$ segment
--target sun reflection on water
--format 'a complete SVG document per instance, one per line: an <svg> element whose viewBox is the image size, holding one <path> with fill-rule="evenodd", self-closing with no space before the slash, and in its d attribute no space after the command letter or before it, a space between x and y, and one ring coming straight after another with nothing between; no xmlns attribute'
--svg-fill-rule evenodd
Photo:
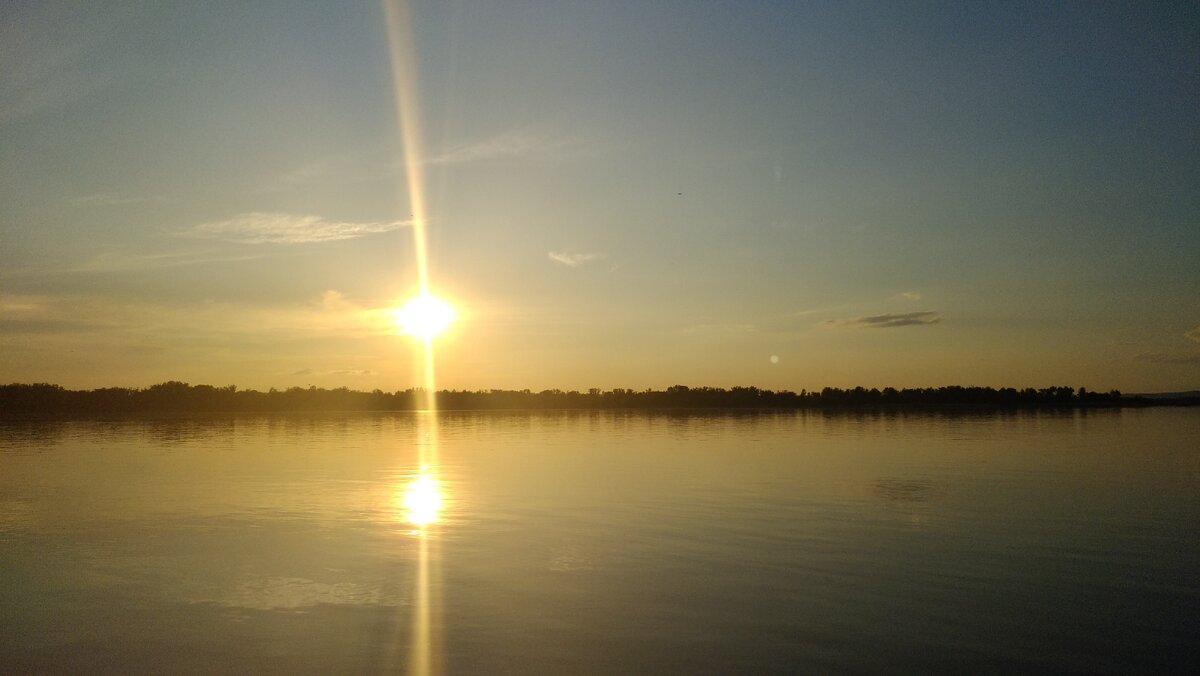
<svg viewBox="0 0 1200 676"><path fill-rule="evenodd" d="M405 521L419 528L424 528L439 520L443 504L443 497L439 480L430 475L424 467L421 473L404 485L401 495L402 516Z"/></svg>

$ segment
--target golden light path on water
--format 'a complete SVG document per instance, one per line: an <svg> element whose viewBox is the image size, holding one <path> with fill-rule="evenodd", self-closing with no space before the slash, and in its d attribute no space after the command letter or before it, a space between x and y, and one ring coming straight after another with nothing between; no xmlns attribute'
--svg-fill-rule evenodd
<svg viewBox="0 0 1200 676"><path fill-rule="evenodd" d="M438 522L443 500L438 477L438 428L433 340L453 319L453 310L430 292L426 230L427 215L418 112L416 71L410 8L405 0L382 0L386 21L395 104L403 148L407 195L410 204L418 295L397 311L397 321L404 333L410 335L422 347L420 376L424 397L417 418L418 474L400 489L398 516L412 526L418 541L418 555L412 602L411 630L408 649L408 672L414 676L428 676L440 672L434 618L439 608L436 580L437 544L429 532Z"/></svg>

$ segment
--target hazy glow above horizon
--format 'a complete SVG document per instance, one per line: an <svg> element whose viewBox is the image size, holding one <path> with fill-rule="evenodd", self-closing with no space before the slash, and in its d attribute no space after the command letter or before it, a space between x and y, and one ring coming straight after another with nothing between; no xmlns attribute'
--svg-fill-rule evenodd
<svg viewBox="0 0 1200 676"><path fill-rule="evenodd" d="M148 13L127 2L101 10L77 0L17 3L0 24L6 63L0 77L0 382L52 382L71 388L140 387L171 380L259 389L317 386L391 390L425 386L429 375L416 339L397 340L396 304L432 292L460 307L457 321L437 338L438 386L459 389L661 389L676 384L801 390L825 387L1058 386L1149 392L1200 388L1200 158L1193 131L1200 127L1200 14L1187 2L1125 3L883 3L867 12L843 2L697 4L683 0L630 3L491 2L261 3L215 8L167 0ZM470 307L470 340L458 329Z"/></svg>

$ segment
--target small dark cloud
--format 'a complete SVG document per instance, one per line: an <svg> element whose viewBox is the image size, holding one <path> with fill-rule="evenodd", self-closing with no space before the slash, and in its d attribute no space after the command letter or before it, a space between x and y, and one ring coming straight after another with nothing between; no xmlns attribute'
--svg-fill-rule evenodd
<svg viewBox="0 0 1200 676"><path fill-rule="evenodd" d="M310 375L313 373L312 369L306 368L289 373L288 375L295 376L299 376Z"/></svg>
<svg viewBox="0 0 1200 676"><path fill-rule="evenodd" d="M869 328L889 328L907 326L930 325L941 322L943 317L936 311L921 311L909 313L895 314L890 313L881 315L869 316L855 318L826 320L823 324L829 326L843 326Z"/></svg>

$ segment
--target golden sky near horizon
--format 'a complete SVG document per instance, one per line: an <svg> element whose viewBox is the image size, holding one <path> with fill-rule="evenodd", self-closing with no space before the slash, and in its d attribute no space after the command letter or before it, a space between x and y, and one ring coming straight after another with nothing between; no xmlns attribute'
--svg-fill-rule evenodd
<svg viewBox="0 0 1200 676"><path fill-rule="evenodd" d="M401 133L385 12L378 3L301 6L291 3L20 2L3 11L0 92L0 382L56 382L68 387L143 386L167 380L256 388L308 386L395 390L420 384L420 342L399 333L393 311L419 290L412 214L425 218L431 289L454 305L457 319L435 342L439 388L563 389L754 385L766 388L1067 385L1135 392L1200 388L1200 14L1191 3L853 5L848 3L524 2L413 2L406 44L416 141ZM421 204L410 195L414 171L420 176Z"/></svg>

